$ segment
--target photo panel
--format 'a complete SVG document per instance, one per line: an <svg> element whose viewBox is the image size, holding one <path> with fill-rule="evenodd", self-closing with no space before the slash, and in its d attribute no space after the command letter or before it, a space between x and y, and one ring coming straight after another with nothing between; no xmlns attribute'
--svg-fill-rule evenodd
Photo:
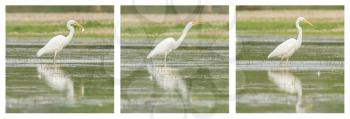
<svg viewBox="0 0 350 119"><path fill-rule="evenodd" d="M228 29L229 24L228 19L228 6L178 6L174 5L160 6L125 5L121 7L121 67L121 113L229 113L229 83L228 38Z"/></svg>
<svg viewBox="0 0 350 119"><path fill-rule="evenodd" d="M8 5L6 8L6 113L114 113L114 10L114 6L32 6Z"/></svg>
<svg viewBox="0 0 350 119"><path fill-rule="evenodd" d="M344 113L344 11L344 6L290 6L286 5L278 6L253 6L243 5L236 7L236 28L237 32L236 55L236 112L239 113Z"/></svg>

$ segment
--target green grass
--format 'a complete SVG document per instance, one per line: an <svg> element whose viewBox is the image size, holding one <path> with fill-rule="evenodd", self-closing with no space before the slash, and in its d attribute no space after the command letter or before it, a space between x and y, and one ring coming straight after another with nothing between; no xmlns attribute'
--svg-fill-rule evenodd
<svg viewBox="0 0 350 119"><path fill-rule="evenodd" d="M292 35L296 34L295 21L293 20L286 20L282 19L278 20L266 20L256 19L254 20L238 20L237 23L237 35L272 35L270 34L277 35ZM329 22L325 20L326 21L313 21L313 23L314 27L312 27L307 24L302 24L303 29L303 33L305 34L318 35L324 35L339 36L344 35L343 28L344 22L342 21L333 21Z"/></svg>
<svg viewBox="0 0 350 119"><path fill-rule="evenodd" d="M300 24L303 29L303 33L308 35L321 36L344 36L344 10L340 9L334 9L328 10L326 6L325 9L305 9L304 7L300 7L300 9L291 8L287 8L279 10L270 9L264 10L238 10L236 18L236 28L238 36L252 36L267 35L265 36L274 35L272 36L281 35L283 36L288 35L296 35L297 33L295 23L297 18L301 16L305 17L309 21L314 25L313 27L303 22Z"/></svg>
<svg viewBox="0 0 350 119"><path fill-rule="evenodd" d="M196 39L205 40L212 40L227 41L229 36L228 31L229 30L228 15L220 14L128 14L122 15L121 22L121 36L122 40L151 39L151 40L164 39L168 37L173 37L176 39L181 35L183 30L185 26L191 19L180 19L186 17L195 17L195 20L198 16L202 18L202 24L192 26L192 27L186 37L187 40L192 40Z"/></svg>
<svg viewBox="0 0 350 119"><path fill-rule="evenodd" d="M79 36L79 38L86 39L114 39L114 26L113 13L7 13L6 18L6 35L7 39L25 39L32 38L49 39L57 35L67 35L69 31L67 28L66 23L69 19L73 19L77 21L84 26L85 30L84 32L81 32L81 29L77 28L75 30L75 36Z"/></svg>
<svg viewBox="0 0 350 119"><path fill-rule="evenodd" d="M153 39L171 37L178 38L181 34L185 26L185 24L175 24L171 25L161 24L141 24L139 25L134 25L126 26L121 28L122 35L122 39ZM228 39L228 23L215 23L213 24L206 24L195 26L193 26L187 35L186 39L220 39L225 40L223 39Z"/></svg>
<svg viewBox="0 0 350 119"><path fill-rule="evenodd" d="M59 34L66 35L68 34L68 31L66 27L66 24L59 23L39 22L15 22L17 23L11 22L7 22L6 29L6 36L12 38L33 37L52 37ZM82 23L85 28L86 32L81 32L80 29L76 29L76 33L80 33L79 37L82 38L113 38L114 34L113 33L114 24L109 22L99 21L89 21L85 23Z"/></svg>

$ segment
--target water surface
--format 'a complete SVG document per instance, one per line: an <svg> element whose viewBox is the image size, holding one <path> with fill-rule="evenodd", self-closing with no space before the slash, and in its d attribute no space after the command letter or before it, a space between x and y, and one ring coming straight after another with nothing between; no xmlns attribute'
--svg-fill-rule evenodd
<svg viewBox="0 0 350 119"><path fill-rule="evenodd" d="M240 36L237 43L236 80L236 111L239 113L344 113L344 40L340 37L304 37L304 41L301 47L290 59L288 63L282 62L278 60L267 60L268 54L279 44L283 42L285 38L268 36L260 37L244 37Z"/></svg>
<svg viewBox="0 0 350 119"><path fill-rule="evenodd" d="M161 56L157 58L150 60L145 59L148 53L152 50L153 46L146 43L144 45L140 45L140 41L137 45L126 41L122 43L121 62L121 111L124 113L145 113L149 112L166 113L228 113L228 47L224 45L212 45L208 44L204 45L194 45L189 43L185 43L176 50L172 52L168 55L168 60L165 64Z"/></svg>
<svg viewBox="0 0 350 119"><path fill-rule="evenodd" d="M114 109L114 96L113 49L113 45L106 45L111 43L103 43L104 45L87 45L81 44L76 41L62 51L58 55L56 64L53 64L52 55L46 55L40 58L35 57L36 52L43 46L43 43L32 40L7 40L6 57L6 112L11 113L101 113L112 113ZM28 45L32 43L34 45Z"/></svg>

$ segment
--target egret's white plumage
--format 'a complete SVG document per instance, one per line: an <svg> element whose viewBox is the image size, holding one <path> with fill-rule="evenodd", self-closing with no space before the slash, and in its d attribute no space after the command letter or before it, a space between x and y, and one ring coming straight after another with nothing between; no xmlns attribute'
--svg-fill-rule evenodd
<svg viewBox="0 0 350 119"><path fill-rule="evenodd" d="M59 36L56 36L49 41L46 45L37 52L37 57L39 57L43 55L44 54L53 53L57 50L62 50L64 46L68 44L70 42L67 40L63 40L67 38L66 37L62 35L57 35Z"/></svg>
<svg viewBox="0 0 350 119"><path fill-rule="evenodd" d="M173 50L179 47L185 38L188 32L194 24L193 22L189 22L184 29L182 33L182 34L178 40L173 39L175 38L170 37L165 39L155 46L155 48L148 54L147 59L152 58L159 55L164 55L164 61L166 61L167 54Z"/></svg>
<svg viewBox="0 0 350 119"><path fill-rule="evenodd" d="M285 41L279 45L269 54L267 58L269 59L272 58L280 58L282 62L282 60L286 59L287 63L289 59L301 46L302 42L302 28L300 26L300 22L305 22L312 26L313 26L312 24L303 17L298 17L296 21L296 27L298 31L298 34L297 39L291 38Z"/></svg>
<svg viewBox="0 0 350 119"><path fill-rule="evenodd" d="M171 51L174 49L175 49L179 46L174 45L177 44L177 43L174 38L170 37L168 38L167 38L162 41L149 53L147 57L148 59L156 56L156 55L169 53Z"/></svg>
<svg viewBox="0 0 350 119"><path fill-rule="evenodd" d="M74 30L74 26L76 26L82 28L82 31L84 31L84 28L77 22L73 20L69 20L67 23L67 27L69 31L69 34L67 36L59 35L54 37L42 48L36 53L37 57L39 57L45 54L48 54L53 53L54 55L54 64L55 62L56 56L58 52L59 52L66 46L67 46L72 39L75 31Z"/></svg>
<svg viewBox="0 0 350 119"><path fill-rule="evenodd" d="M268 57L269 59L272 58L279 58L283 59L288 58L292 55L293 55L296 50L300 48L301 44L301 40L297 40L293 38L291 38L277 46L269 55Z"/></svg>

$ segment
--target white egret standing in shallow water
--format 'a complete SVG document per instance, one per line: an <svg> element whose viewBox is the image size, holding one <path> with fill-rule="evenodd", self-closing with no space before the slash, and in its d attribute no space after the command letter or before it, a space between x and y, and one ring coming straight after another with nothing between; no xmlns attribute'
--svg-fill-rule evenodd
<svg viewBox="0 0 350 119"><path fill-rule="evenodd" d="M83 26L74 20L69 20L67 23L67 27L69 31L69 33L66 37L62 35L59 35L54 37L42 48L36 53L37 57L39 57L45 54L52 53L54 54L54 58L53 60L55 65L55 62L57 53L61 51L65 46L67 46L72 39L75 31L74 32L74 27L80 27L84 32L84 30Z"/></svg>
<svg viewBox="0 0 350 119"><path fill-rule="evenodd" d="M298 17L296 21L296 27L298 31L298 34L297 39L291 38L286 41L285 41L279 45L268 55L268 59L273 58L280 58L281 60L281 62L285 59L288 64L288 62L289 58L293 55L295 51L299 49L302 43L302 28L300 26L300 22L304 22L312 26L313 26L310 22L303 17Z"/></svg>
<svg viewBox="0 0 350 119"><path fill-rule="evenodd" d="M175 38L170 37L163 40L158 44L155 47L152 51L148 54L147 59L152 58L158 55L164 55L164 62L166 62L167 55L173 50L178 48L181 44L185 38L188 32L194 24L195 25L199 23L199 21L192 21L188 23L187 24L184 29L182 33L182 34L178 40L173 39Z"/></svg>

